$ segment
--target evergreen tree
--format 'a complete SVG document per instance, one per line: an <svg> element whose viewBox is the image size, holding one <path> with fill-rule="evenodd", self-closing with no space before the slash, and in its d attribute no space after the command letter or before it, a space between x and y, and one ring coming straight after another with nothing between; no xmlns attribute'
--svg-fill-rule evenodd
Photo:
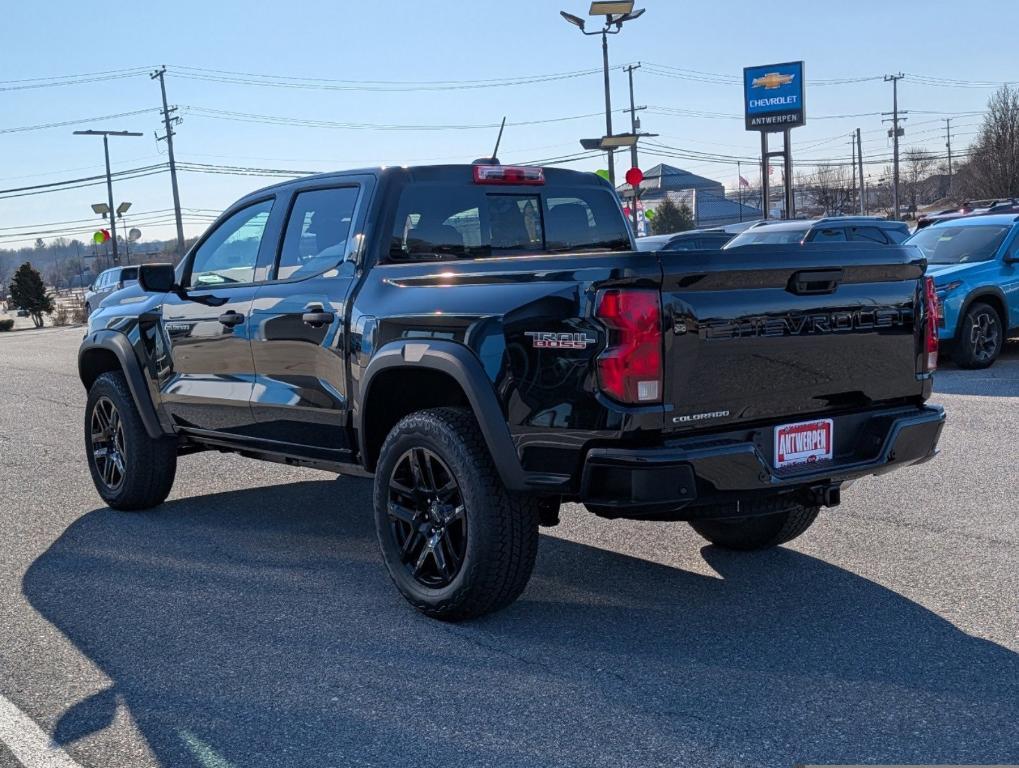
<svg viewBox="0 0 1019 768"><path fill-rule="evenodd" d="M651 225L653 234L669 234L688 230L694 227L693 215L689 207L685 202L678 206L667 196L657 207Z"/></svg>
<svg viewBox="0 0 1019 768"><path fill-rule="evenodd" d="M17 307L28 311L36 327L43 327L43 313L49 314L53 312L55 308L52 295L46 292L45 286L39 272L33 268L30 262L25 262L16 270L10 285L10 294L13 304Z"/></svg>

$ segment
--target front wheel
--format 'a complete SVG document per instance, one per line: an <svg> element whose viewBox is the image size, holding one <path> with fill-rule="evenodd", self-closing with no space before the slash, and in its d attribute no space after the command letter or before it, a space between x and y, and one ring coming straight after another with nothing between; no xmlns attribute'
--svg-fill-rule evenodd
<svg viewBox="0 0 1019 768"><path fill-rule="evenodd" d="M1004 331L1001 319L995 309L986 303L977 301L970 306L961 320L957 342L953 357L959 368L972 369L980 369L990 367L1000 354L1004 340Z"/></svg>
<svg viewBox="0 0 1019 768"><path fill-rule="evenodd" d="M820 508L782 500L771 500L747 504L749 512L755 513L752 517L708 519L691 521L691 525L696 532L713 544L722 548L745 551L771 548L791 541L806 531L817 517Z"/></svg>
<svg viewBox="0 0 1019 768"><path fill-rule="evenodd" d="M163 502L169 493L175 477L177 452L173 439L152 439L145 429L123 374L116 371L101 374L89 390L85 416L85 444L89 468L96 488L102 498L110 507L120 510L137 510L151 508Z"/></svg>
<svg viewBox="0 0 1019 768"><path fill-rule="evenodd" d="M374 498L376 529L384 562L395 585L407 600L425 615L446 620L461 620L496 611L512 603L525 588L533 568L538 547L539 501L534 497L512 493L503 486L472 413L462 408L438 408L413 413L395 425L382 447L375 475Z"/></svg>

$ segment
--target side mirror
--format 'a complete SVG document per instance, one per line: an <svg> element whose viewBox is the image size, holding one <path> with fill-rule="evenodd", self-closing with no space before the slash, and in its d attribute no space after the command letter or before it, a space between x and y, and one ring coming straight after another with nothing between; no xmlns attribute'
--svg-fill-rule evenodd
<svg viewBox="0 0 1019 768"><path fill-rule="evenodd" d="M168 293L177 290L173 265L168 263L141 264L138 269L138 282L144 291L154 293Z"/></svg>

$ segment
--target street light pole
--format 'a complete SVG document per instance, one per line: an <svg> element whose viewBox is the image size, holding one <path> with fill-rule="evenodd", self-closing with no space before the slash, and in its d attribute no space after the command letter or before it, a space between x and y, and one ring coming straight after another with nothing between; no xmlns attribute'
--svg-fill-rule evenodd
<svg viewBox="0 0 1019 768"><path fill-rule="evenodd" d="M607 37L608 33L607 28L602 30L603 73L604 83L605 110L606 122L606 136L612 136L610 84L608 49ZM615 190L614 149L608 149L607 154L609 181Z"/></svg>
<svg viewBox="0 0 1019 768"><path fill-rule="evenodd" d="M602 29L598 31L586 31L585 21L581 18L563 11L559 14L567 21L580 29L581 33L587 36L600 34L602 38L603 70L603 79L606 125L606 137L612 137L612 130L610 84L610 73L607 37L611 34L618 34L625 22L636 19L644 13L644 9L633 10L634 0L626 0L619 2L600 2L596 0L591 5L589 14L593 16L604 15L605 21ZM605 146L608 163L609 182L615 190L614 147Z"/></svg>
<svg viewBox="0 0 1019 768"><path fill-rule="evenodd" d="M116 226L116 219L112 188L112 180L108 142L108 136L143 136L141 132L84 130L82 131L74 131L74 135L101 135L103 139L108 197L109 217L111 228L112 250L112 258L115 263L119 261Z"/></svg>
<svg viewBox="0 0 1019 768"><path fill-rule="evenodd" d="M114 263L119 263L116 222L116 217L113 212L114 207L110 161L108 145L108 136L104 134L103 139L108 197L108 204L110 212L109 221L110 221L113 259Z"/></svg>

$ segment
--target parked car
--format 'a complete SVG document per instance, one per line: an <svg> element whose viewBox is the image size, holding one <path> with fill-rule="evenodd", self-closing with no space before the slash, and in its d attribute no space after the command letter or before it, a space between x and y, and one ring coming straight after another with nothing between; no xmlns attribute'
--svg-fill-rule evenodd
<svg viewBox="0 0 1019 768"><path fill-rule="evenodd" d="M900 244L909 237L909 227L903 222L886 220L876 217L842 216L812 219L765 221L757 223L728 242L724 249L730 249L748 245L763 245L848 242L875 243L887 245Z"/></svg>
<svg viewBox="0 0 1019 768"><path fill-rule="evenodd" d="M953 359L962 368L985 368L993 364L1001 352L1005 339L1019 330L1019 217L1014 214L984 214L940 222L918 231L906 243L918 247L928 260L928 272L934 279L939 309L939 325L941 338L951 350Z"/></svg>
<svg viewBox="0 0 1019 768"><path fill-rule="evenodd" d="M86 315L90 315L108 295L114 292L137 282L138 272L138 267L115 267L104 271L98 275L96 279L87 289L85 295L85 309Z"/></svg>
<svg viewBox="0 0 1019 768"><path fill-rule="evenodd" d="M996 199L975 201L967 201L958 208L920 215L917 219L917 230L924 228L943 221L953 220L973 215L1019 213L1019 199L1013 198Z"/></svg>
<svg viewBox="0 0 1019 768"><path fill-rule="evenodd" d="M158 506L171 490L179 455L211 449L374 479L374 519L382 558L397 589L420 612L448 620L478 616L510 604L526 587L539 545L539 525L556 525L563 501L578 501L601 517L688 521L708 542L734 550L766 549L793 540L814 523L821 507L838 505L843 483L933 458L945 418L941 407L927 405L937 353L935 296L916 248L817 246L806 262L800 246L769 246L765 271L757 253L703 252L692 272L685 252L637 252L613 188L596 175L556 168L473 165L363 170L301 178L254 192L227 209L178 265L141 265L138 290L109 296L92 316L77 359L85 391L85 453L98 494L113 508L129 510Z"/></svg>
<svg viewBox="0 0 1019 768"><path fill-rule="evenodd" d="M719 250L734 236L719 228L691 230L677 233L661 235L654 235L638 238L636 242L637 250L642 251Z"/></svg>

